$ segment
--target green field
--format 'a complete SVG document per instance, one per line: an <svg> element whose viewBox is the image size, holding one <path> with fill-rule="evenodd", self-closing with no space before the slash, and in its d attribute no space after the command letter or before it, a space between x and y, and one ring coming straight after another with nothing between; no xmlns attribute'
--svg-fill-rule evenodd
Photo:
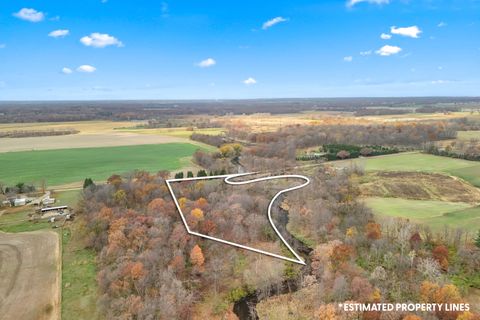
<svg viewBox="0 0 480 320"><path fill-rule="evenodd" d="M43 229L48 228L52 228L49 222L45 220L35 222L29 221L28 214L34 210L30 209L26 209L13 213L5 213L0 216L0 231L13 233L22 232L34 231Z"/></svg>
<svg viewBox="0 0 480 320"><path fill-rule="evenodd" d="M102 319L97 307L97 290L96 275L97 271L95 263L95 252L90 249L86 249L85 245L81 239L81 232L75 222L62 230L62 319Z"/></svg>
<svg viewBox="0 0 480 320"><path fill-rule="evenodd" d="M58 185L81 181L88 177L98 180L104 180L114 173L123 173L139 169L153 172L161 170L175 170L187 165L192 154L201 147L188 143L167 143L169 144L146 145L114 147L67 149L0 153L0 180L8 185L12 185L21 182L38 184L43 178L48 185Z"/></svg>
<svg viewBox="0 0 480 320"><path fill-rule="evenodd" d="M406 218L414 222L427 225L436 231L440 231L446 226L453 228L461 228L465 230L476 232L480 225L480 207L473 207L466 203L438 201L416 200L411 200L399 198L381 198L373 197L364 199L367 206L371 208L376 215L382 216L399 217Z"/></svg>
<svg viewBox="0 0 480 320"><path fill-rule="evenodd" d="M416 152L410 152L391 155L374 157L349 160L345 160L332 162L335 166L342 167L347 167L356 164L363 166L366 171L406 171L433 172L444 173L462 178L476 186L480 186L480 162L437 156Z"/></svg>

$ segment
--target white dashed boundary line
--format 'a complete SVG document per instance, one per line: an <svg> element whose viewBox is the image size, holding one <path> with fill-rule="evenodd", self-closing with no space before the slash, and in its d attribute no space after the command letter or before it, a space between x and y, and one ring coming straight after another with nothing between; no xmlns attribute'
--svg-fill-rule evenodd
<svg viewBox="0 0 480 320"><path fill-rule="evenodd" d="M310 179L302 175L283 175L263 177L244 181L231 181L231 179L249 175L256 174L256 172L251 173L233 174L212 176L174 179L167 179L166 183L177 209L179 212L186 229L188 233L194 235L211 240L259 253L281 259L303 265L306 265L303 260L286 241L280 233L274 224L271 215L271 210L275 201L281 194L302 188L306 186L310 183ZM220 178L224 178L224 182L231 185L241 185L276 179L291 178L301 179L305 181L303 184L282 190L276 193L275 195L269 203L267 213L269 221L276 234L295 257L297 259L294 259L258 249L221 239L193 231L191 231L171 186L171 182L174 182L219 179Z"/></svg>

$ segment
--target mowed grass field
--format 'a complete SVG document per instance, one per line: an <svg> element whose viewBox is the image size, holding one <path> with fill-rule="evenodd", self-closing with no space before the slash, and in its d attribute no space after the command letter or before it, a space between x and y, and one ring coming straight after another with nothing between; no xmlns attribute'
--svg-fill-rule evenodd
<svg viewBox="0 0 480 320"><path fill-rule="evenodd" d="M383 216L400 217L409 219L411 221L427 225L434 231L441 231L446 226L452 228L461 228L468 231L476 232L480 226L480 207L477 206L473 207L467 203L457 202L434 201L422 200L413 200L398 198L381 198L373 197L364 199L366 205L372 209L375 214Z"/></svg>
<svg viewBox="0 0 480 320"><path fill-rule="evenodd" d="M398 154L383 156L348 160L344 160L332 162L332 164L338 167L347 167L356 164L364 167L365 171L387 171L430 172L443 173L455 176L465 180L480 188L480 162L431 155L418 152L407 152Z"/></svg>
<svg viewBox="0 0 480 320"><path fill-rule="evenodd" d="M38 184L44 179L48 185L59 185L82 181L87 177L97 180L105 180L114 173L126 173L137 169L153 172L161 170L175 170L190 164L190 157L200 146L187 143L167 143L165 144L112 147L47 150L0 153L0 165L1 171L0 180L8 185L12 185L21 182Z"/></svg>
<svg viewBox="0 0 480 320"><path fill-rule="evenodd" d="M399 197L367 197L364 202L379 216L401 217L430 226L434 231L440 231L446 226L452 228L461 228L475 233L480 227L480 207L474 204L465 202L455 202L431 200L422 200L406 199ZM399 154L350 160L336 161L332 163L337 167L346 167L356 164L362 166L368 172L382 171L393 172L413 172L440 173L458 177L477 187L480 187L480 162L436 156L417 152L408 152Z"/></svg>

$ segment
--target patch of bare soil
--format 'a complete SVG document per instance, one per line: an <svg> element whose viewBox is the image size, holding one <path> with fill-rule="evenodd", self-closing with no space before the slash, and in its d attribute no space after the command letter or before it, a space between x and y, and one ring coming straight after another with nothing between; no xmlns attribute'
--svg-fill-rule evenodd
<svg viewBox="0 0 480 320"><path fill-rule="evenodd" d="M50 231L37 231L35 232L11 234L0 232L0 317L6 320L15 319L55 320L60 318L60 294L59 290L60 272L60 265L59 238L57 233Z"/></svg>
<svg viewBox="0 0 480 320"><path fill-rule="evenodd" d="M391 197L420 200L435 200L455 202L459 202L476 203L480 202L480 190L473 186L457 178L445 175L433 173L405 172L378 172L371 173L360 179L360 190L362 195L368 197Z"/></svg>

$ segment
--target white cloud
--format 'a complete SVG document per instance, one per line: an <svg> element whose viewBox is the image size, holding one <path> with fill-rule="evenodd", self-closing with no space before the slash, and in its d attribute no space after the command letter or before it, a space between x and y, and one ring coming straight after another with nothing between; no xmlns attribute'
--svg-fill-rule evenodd
<svg viewBox="0 0 480 320"><path fill-rule="evenodd" d="M438 84L444 84L451 83L451 81L447 80L443 80L439 79L441 80L433 80L432 79L431 84L437 85Z"/></svg>
<svg viewBox="0 0 480 320"><path fill-rule="evenodd" d="M280 16L278 16L263 23L262 28L264 30L265 30L279 23L288 21L288 19Z"/></svg>
<svg viewBox="0 0 480 320"><path fill-rule="evenodd" d="M68 35L69 34L69 30L65 29L58 29L60 30L55 30L49 33L48 36L56 38L60 37L64 37Z"/></svg>
<svg viewBox="0 0 480 320"><path fill-rule="evenodd" d="M69 74L73 73L73 70L67 67L63 67L65 68L62 68L62 73L65 74Z"/></svg>
<svg viewBox="0 0 480 320"><path fill-rule="evenodd" d="M80 39L80 42L86 46L90 46L98 48L103 48L109 46L114 45L118 47L122 47L123 43L116 38L108 34L94 33L93 33L89 35L91 36L85 36Z"/></svg>
<svg viewBox="0 0 480 320"><path fill-rule="evenodd" d="M12 14L16 17L20 19L32 22L38 22L43 21L45 17L44 13L31 8L22 8L19 12Z"/></svg>
<svg viewBox="0 0 480 320"><path fill-rule="evenodd" d="M439 23L438 23L437 27L443 27L447 26L447 23L446 23L442 21Z"/></svg>
<svg viewBox="0 0 480 320"><path fill-rule="evenodd" d="M96 68L90 65L82 65L77 68L78 73L79 72L90 73L92 73L96 71Z"/></svg>
<svg viewBox="0 0 480 320"><path fill-rule="evenodd" d="M400 35L413 38L418 38L420 33L422 32L417 26L403 27L398 28L394 26L392 26L390 30L391 33L394 34Z"/></svg>
<svg viewBox="0 0 480 320"><path fill-rule="evenodd" d="M366 51L361 51L360 54L362 56L367 56L372 54L372 50L368 50Z"/></svg>
<svg viewBox="0 0 480 320"><path fill-rule="evenodd" d="M0 43L0 49L2 49L6 48L6 44L2 43Z"/></svg>
<svg viewBox="0 0 480 320"><path fill-rule="evenodd" d="M384 56L388 56L396 54L403 50L400 47L396 46L385 45L375 52L379 55Z"/></svg>
<svg viewBox="0 0 480 320"><path fill-rule="evenodd" d="M203 60L196 64L198 67L205 68L213 66L217 63L216 62L213 58L208 58L204 60Z"/></svg>
<svg viewBox="0 0 480 320"><path fill-rule="evenodd" d="M256 79L255 79L251 77L248 78L242 82L246 85L252 85L257 83Z"/></svg>
<svg viewBox="0 0 480 320"><path fill-rule="evenodd" d="M391 1L389 0L348 0L347 3L347 7L352 7L356 5L357 4L364 2L372 4L376 4L379 5L383 4L387 4Z"/></svg>
<svg viewBox="0 0 480 320"><path fill-rule="evenodd" d="M380 36L381 39L386 40L391 39L392 37L392 35L384 33L383 32Z"/></svg>
<svg viewBox="0 0 480 320"><path fill-rule="evenodd" d="M352 62L353 58L352 56L346 56L342 59L346 62Z"/></svg>

